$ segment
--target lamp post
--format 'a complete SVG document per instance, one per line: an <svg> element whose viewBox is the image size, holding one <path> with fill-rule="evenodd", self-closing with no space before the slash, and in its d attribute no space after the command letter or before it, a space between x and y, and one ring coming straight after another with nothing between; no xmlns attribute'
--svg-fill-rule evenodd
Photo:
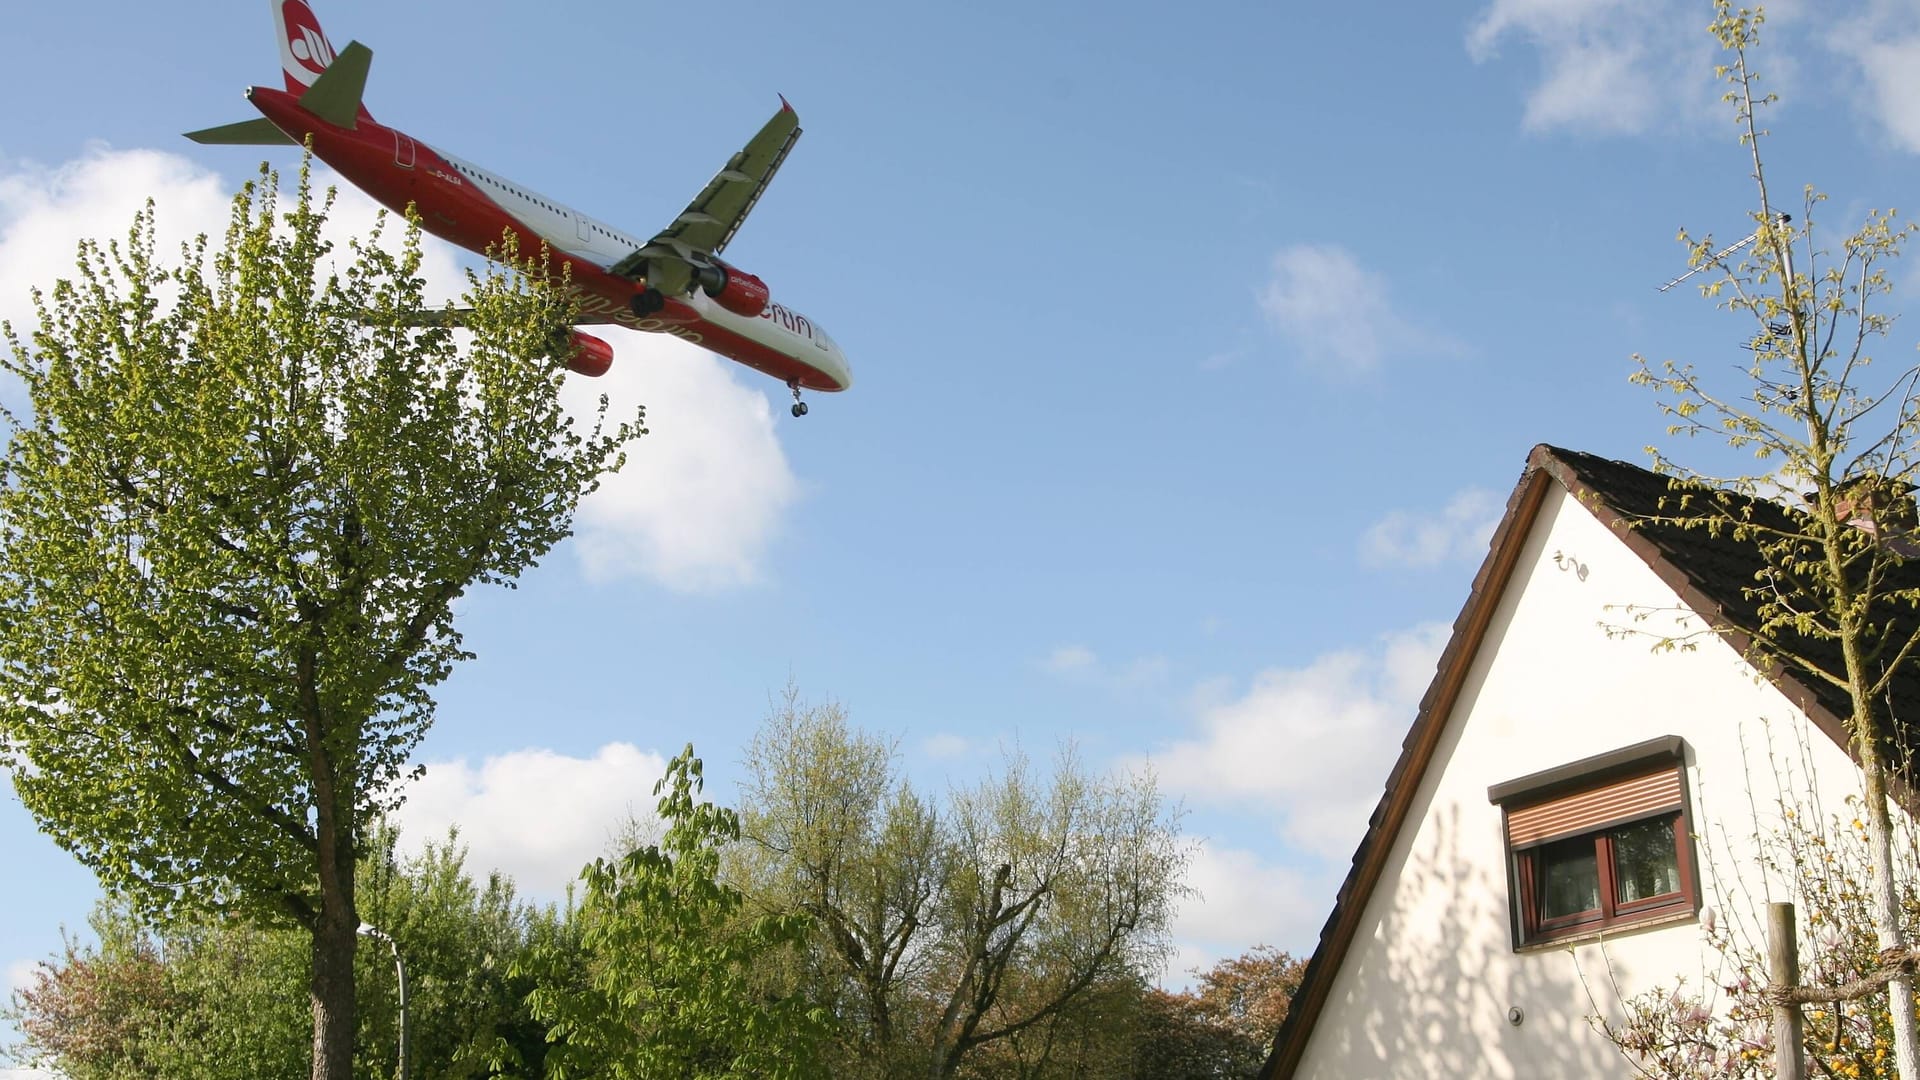
<svg viewBox="0 0 1920 1080"><path fill-rule="evenodd" d="M407 1080L408 1036L407 1013L408 1009L407 986L404 964L396 941L388 934L363 921L357 928L359 934L387 942L392 952L396 969L398 989L398 1051L396 1080Z"/></svg>

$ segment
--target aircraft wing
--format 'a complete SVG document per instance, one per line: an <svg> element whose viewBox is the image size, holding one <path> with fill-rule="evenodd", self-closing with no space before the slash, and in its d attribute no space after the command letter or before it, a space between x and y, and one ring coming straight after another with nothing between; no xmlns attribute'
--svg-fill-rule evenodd
<svg viewBox="0 0 1920 1080"><path fill-rule="evenodd" d="M471 307L449 304L438 308L424 308L414 313L390 320L379 314L366 309L354 309L353 317L363 324L423 328L443 326L457 328L468 326L475 311ZM619 325L620 321L612 313L577 311L567 325Z"/></svg>
<svg viewBox="0 0 1920 1080"><path fill-rule="evenodd" d="M741 151L735 154L672 224L655 239L676 239L694 250L709 255L718 255L732 239L801 134L796 112L782 98L782 109L772 117Z"/></svg>
<svg viewBox="0 0 1920 1080"><path fill-rule="evenodd" d="M693 268L708 265L730 242L801 134L797 114L782 98L782 107L742 149L732 156L672 224L657 234L647 245L614 265L612 272L630 277L649 276L649 283L671 295L683 291L691 281ZM649 269L649 261L659 262Z"/></svg>

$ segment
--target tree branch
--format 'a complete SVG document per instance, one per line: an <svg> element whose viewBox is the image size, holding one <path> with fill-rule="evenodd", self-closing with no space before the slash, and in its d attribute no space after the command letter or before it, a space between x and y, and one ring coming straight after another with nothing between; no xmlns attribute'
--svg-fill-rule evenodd
<svg viewBox="0 0 1920 1080"><path fill-rule="evenodd" d="M169 728L162 725L149 728L149 733L158 735L161 741L169 746L193 776L269 822L301 846L311 851L316 849L316 841L307 830L304 822L270 803L257 799L251 792L222 773L205 765L202 759Z"/></svg>

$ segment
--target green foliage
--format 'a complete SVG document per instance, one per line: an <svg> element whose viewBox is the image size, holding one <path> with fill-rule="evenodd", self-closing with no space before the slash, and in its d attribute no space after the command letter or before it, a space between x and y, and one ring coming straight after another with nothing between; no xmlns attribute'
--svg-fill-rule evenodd
<svg viewBox="0 0 1920 1080"><path fill-rule="evenodd" d="M1709 272L1702 291L1747 324L1745 377L1730 391L1719 390L1691 366L1669 361L1657 366L1640 357L1635 380L1656 390L1672 436L1713 436L1765 463L1768 475L1712 476L1677 466L1651 447L1657 465L1676 477L1657 521L1751 546L1766 562L1745 595L1749 613L1675 613L1676 628L1651 623L1652 612L1638 611L1628 632L1650 634L1658 648L1683 647L1702 634L1742 643L1757 671L1786 672L1844 693L1850 705L1845 718L1862 781L1861 817L1869 839L1868 917L1879 950L1904 953L1908 939L1894 866L1888 798L1893 749L1901 749L1891 713L1892 689L1920 656L1920 573L1908 563L1920 554L1920 529L1911 495L1920 481L1920 368L1907 362L1889 376L1877 373L1873 353L1893 324L1878 306L1892 290L1884 269L1914 232L1888 212L1869 211L1864 225L1839 239L1837 252L1814 225L1822 194L1806 187L1798 222L1790 221L1773 202L1764 162L1759 111L1773 101L1748 63L1765 15L1716 0L1711 28L1730 59L1716 71L1724 79L1756 187L1752 237L1727 247L1681 232L1695 268ZM1893 1044L1903 1080L1920 1080L1920 1042L1910 970L1894 977L1890 989ZM1769 502L1782 486L1801 495L1791 507Z"/></svg>
<svg viewBox="0 0 1920 1080"><path fill-rule="evenodd" d="M853 729L838 706L807 707L790 691L748 750L743 827L747 837L733 863L756 903L810 916L815 926L803 966L790 974L841 1021L832 1063L836 1077L952 1076L990 1044L1052 1025L1102 987L1136 981L1160 966L1188 852L1150 777L1091 777L1068 751L1045 780L1015 754L1000 774L953 793L941 809L899 777L893 744Z"/></svg>
<svg viewBox="0 0 1920 1080"><path fill-rule="evenodd" d="M1305 963L1278 949L1261 945L1197 973L1198 981L1189 991L1166 991L1130 977L1098 983L1037 1023L979 1048L957 1069L956 1076L998 1080L1251 1080L1262 1065L1304 972Z"/></svg>
<svg viewBox="0 0 1920 1080"><path fill-rule="evenodd" d="M229 916L183 917L154 926L141 922L125 902L107 901L89 919L97 945L67 942L62 956L39 967L9 1013L25 1037L21 1059L46 1061L74 1080L118 1078L262 1080L308 1075L311 1019L305 992L310 966L308 935L297 929L259 929ZM479 886L465 870L462 850L452 838L406 860L394 856L395 833L383 829L361 867L359 893L365 914L398 942L409 978L410 1075L428 1078L485 1077L499 1061L502 1075L539 1076L546 1035L523 1005L532 983L507 973L529 948L566 940L565 922L557 915L515 901L512 885L495 875ZM355 963L361 995L355 1076L389 1078L396 1059L396 989L391 954L384 947L362 949Z"/></svg>
<svg viewBox="0 0 1920 1080"><path fill-rule="evenodd" d="M8 329L7 371L22 382L32 413L10 420L0 512L0 748L32 765L15 776L21 798L45 830L147 911L233 907L309 920L317 904L315 812L357 822L392 798L406 758L433 715L429 691L464 655L449 605L474 582L508 582L566 534L571 512L634 429L577 434L556 400L563 369L545 357L552 328L569 314L562 295L514 272L474 280L472 345L461 349L449 328L404 329L424 311L417 230L394 256L373 237L351 241L347 266L330 270L333 247L322 235L328 200L316 202L303 176L296 200L283 216L273 175L242 191L221 251L198 242L168 269L154 249L152 208L139 215L124 243L83 244L77 277L36 298L40 324L27 347Z"/></svg>
<svg viewBox="0 0 1920 1080"><path fill-rule="evenodd" d="M1266 1043L1250 1044L1232 1028L1220 1022L1197 997L1148 988L1140 1000L1133 1066L1129 1076L1144 1080L1218 1080L1253 1077L1264 1058Z"/></svg>
<svg viewBox="0 0 1920 1080"><path fill-rule="evenodd" d="M393 254L373 235L336 250L323 231L331 198L315 198L303 169L296 197L284 208L272 173L241 191L221 247L197 240L169 267L155 248L151 206L120 243L82 244L76 277L35 296L38 317L28 345L8 326L4 369L21 383L31 412L4 414L11 430L0 470L0 762L16 763L15 787L41 828L149 917L230 911L257 925L303 925L312 935L316 1076L344 1077L353 1029L354 873L364 822L396 801L406 760L434 715L430 691L465 654L451 604L474 583L509 583L567 534L577 501L619 462L636 423L578 431L557 400L564 369L549 355L556 329L570 321L569 293L525 265L471 278L464 340L426 308L416 227Z"/></svg>
<svg viewBox="0 0 1920 1080"><path fill-rule="evenodd" d="M961 1061L953 1075L964 1080L1131 1080L1135 1077L1176 1080L1180 1078L1139 1068L1144 1041L1152 1037L1154 998L1175 996L1142 985L1132 976L1100 981L1028 1027L976 1048Z"/></svg>
<svg viewBox="0 0 1920 1080"><path fill-rule="evenodd" d="M527 966L542 982L529 998L534 1015L549 1025L554 1046L547 1057L548 1075L557 1079L591 1076L627 1080L736 1080L820 1076L815 1049L827 1032L828 1017L796 994L767 993L758 973L803 942L809 925L804 916L755 914L744 909L744 896L721 876L721 853L740 836L736 813L697 798L702 788L701 763L688 745L656 787L658 816L669 825L660 843L635 849L618 860L599 859L582 874L587 888L578 916L584 963L554 949L537 954Z"/></svg>
<svg viewBox="0 0 1920 1080"><path fill-rule="evenodd" d="M1735 262L1712 238L1680 233L1696 269L1709 271L1702 292L1749 323L1745 377L1731 393L1717 390L1690 365L1637 358L1636 382L1656 390L1672 436L1716 436L1768 463L1769 475L1713 476L1687 469L1650 446L1657 467L1677 478L1662 521L1753 544L1770 566L1751 592L1759 617L1739 630L1753 636L1762 663L1784 663L1801 673L1872 700L1883 696L1895 672L1920 646L1920 623L1889 617L1920 604L1920 579L1895 569L1920 550L1908 497L1920 474L1920 369L1908 364L1889 377L1874 378L1872 349L1891 329L1893 318L1875 307L1892 288L1885 269L1914 231L1888 211L1870 211L1866 222L1830 252L1816 230L1815 210L1825 197L1808 188L1798 224L1777 212L1767 185L1756 113L1775 98L1758 93L1746 51L1756 45L1764 16L1718 0L1712 29L1734 60L1721 68L1759 187L1753 235ZM1787 484L1801 497L1782 514L1757 513L1749 502L1724 494L1773 497Z"/></svg>
<svg viewBox="0 0 1920 1080"><path fill-rule="evenodd" d="M427 843L419 854L403 861L394 855L398 832L382 828L363 862L359 892L362 918L393 940L407 969L410 1072L420 1077L539 1076L546 1047L545 1028L535 1020L524 1001L534 982L512 969L536 948L579 950L578 935L567 914L519 901L513 883L496 872L478 883L465 867L465 850L454 832L442 843ZM365 998L356 1039L356 1075L391 1075L397 1052L397 983L392 951L383 941L367 941L356 957L356 982Z"/></svg>

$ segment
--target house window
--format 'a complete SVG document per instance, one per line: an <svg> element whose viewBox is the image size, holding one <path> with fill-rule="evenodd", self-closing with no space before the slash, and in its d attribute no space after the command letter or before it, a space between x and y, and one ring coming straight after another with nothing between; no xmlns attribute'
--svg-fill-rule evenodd
<svg viewBox="0 0 1920 1080"><path fill-rule="evenodd" d="M1492 787L1488 798L1502 809L1507 852L1514 941L1517 947L1564 940L1644 923L1689 918L1699 909L1690 837L1683 740L1670 735Z"/></svg>

